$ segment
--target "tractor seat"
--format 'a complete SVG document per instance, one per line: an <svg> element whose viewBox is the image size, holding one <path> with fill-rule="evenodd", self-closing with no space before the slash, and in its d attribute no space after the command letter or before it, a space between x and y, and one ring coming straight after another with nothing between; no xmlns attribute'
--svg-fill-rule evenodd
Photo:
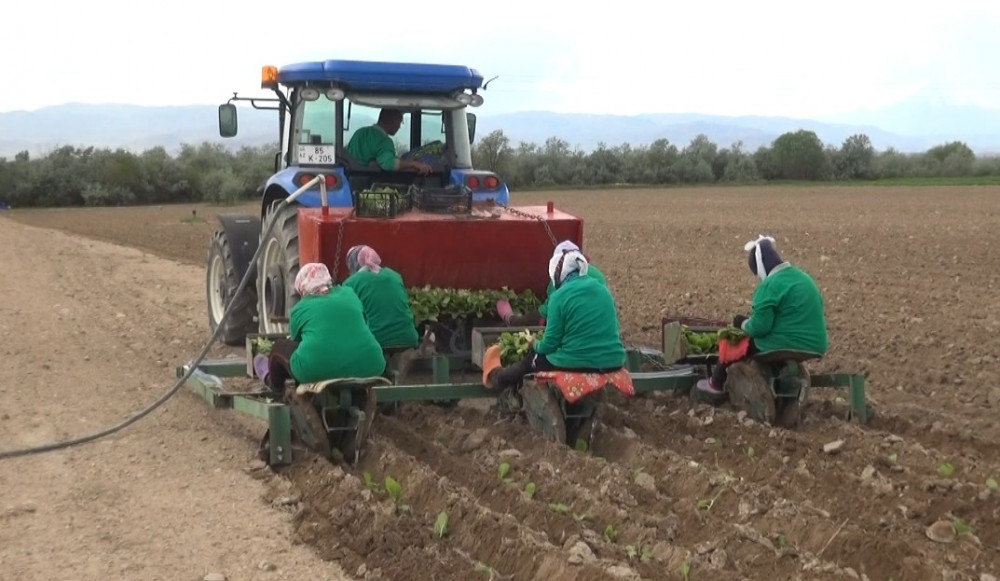
<svg viewBox="0 0 1000 581"><path fill-rule="evenodd" d="M366 388L380 386L387 386L392 385L391 381L384 377L377 376L373 377L338 378L309 383L303 383L298 385L296 392L299 396L308 393L319 394L329 387Z"/></svg>
<svg viewBox="0 0 1000 581"><path fill-rule="evenodd" d="M792 361L799 363L822 358L822 354L813 352L793 350L775 350L756 354L751 359L758 362L771 364Z"/></svg>

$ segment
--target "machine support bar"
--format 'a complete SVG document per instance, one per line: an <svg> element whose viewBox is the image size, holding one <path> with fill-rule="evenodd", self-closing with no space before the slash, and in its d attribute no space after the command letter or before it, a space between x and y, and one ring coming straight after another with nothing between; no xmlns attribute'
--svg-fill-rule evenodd
<svg viewBox="0 0 1000 581"><path fill-rule="evenodd" d="M270 465L286 465L292 463L291 438L291 422L290 411L287 405L279 404L273 404L268 407L268 415L269 431L268 436L270 460Z"/></svg>
<svg viewBox="0 0 1000 581"><path fill-rule="evenodd" d="M851 416L859 421L859 423L866 424L870 419L870 412L867 401L866 392L866 384L864 375L858 374L818 374L810 377L810 386L817 388L846 388L849 392L849 400L851 412Z"/></svg>
<svg viewBox="0 0 1000 581"><path fill-rule="evenodd" d="M386 403L410 401L425 401L459 399L476 398L494 398L498 395L497 391L489 390L479 383L462 383L458 384L436 384L393 386L378 386L372 388L378 403Z"/></svg>

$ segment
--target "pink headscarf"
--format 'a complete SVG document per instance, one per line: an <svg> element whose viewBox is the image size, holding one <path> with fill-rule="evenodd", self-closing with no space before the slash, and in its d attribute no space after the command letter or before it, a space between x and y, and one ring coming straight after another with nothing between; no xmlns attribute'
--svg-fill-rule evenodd
<svg viewBox="0 0 1000 581"><path fill-rule="evenodd" d="M307 263L301 267L296 277L294 285L296 291L300 296L328 294L333 282L328 269L325 264L319 263Z"/></svg>
<svg viewBox="0 0 1000 581"><path fill-rule="evenodd" d="M380 265L381 261L380 257L375 250L368 246L364 245L360 245L350 248L347 254L347 263L349 271L353 273L358 271L362 268L366 268L376 275L380 270Z"/></svg>

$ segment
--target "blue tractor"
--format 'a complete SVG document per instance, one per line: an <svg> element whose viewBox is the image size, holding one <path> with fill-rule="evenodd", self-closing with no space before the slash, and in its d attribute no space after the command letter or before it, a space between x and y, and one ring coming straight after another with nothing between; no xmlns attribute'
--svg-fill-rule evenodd
<svg viewBox="0 0 1000 581"><path fill-rule="evenodd" d="M495 242L494 234L470 241L468 231L454 229L444 217L428 215L422 230L405 235L384 235L373 241L371 225L358 225L348 211L356 205L358 192L382 183L438 188L459 187L470 193L471 202L507 207L510 192L495 173L473 169L472 152L477 117L467 109L482 105L483 76L466 66L335 60L263 67L261 88L271 90L275 96L259 98L235 96L219 107L219 129L223 138L237 135L237 108L233 101L247 101L255 108L278 111L280 150L274 156L274 173L263 186L260 215L220 215L221 228L213 235L208 254L206 290L210 326L215 331L246 270L256 267L255 284L248 285L235 302L220 337L229 345L241 345L248 334L287 334L289 310L297 298L292 287L301 260L322 261L337 270L352 238L380 244L382 257L401 269L411 285L510 285L510 280L451 280L420 265L425 257L413 255L415 242L451 236L467 255L489 249ZM403 126L394 138L401 156L433 152L433 171L423 176L411 171L386 171L374 164L360 164L347 154L347 145L355 130L373 124L384 107L404 112ZM321 194L319 183L297 196L293 204L280 203L315 178L322 173L328 207L320 218ZM337 246L321 241L331 226L331 216L338 216ZM523 268L524 264L494 264L499 279ZM469 262L451 251L447 252L458 262L450 272L460 271ZM249 264L259 246L263 246L258 263ZM333 273L335 281L343 280L344 269ZM383 219L380 233L390 233Z"/></svg>

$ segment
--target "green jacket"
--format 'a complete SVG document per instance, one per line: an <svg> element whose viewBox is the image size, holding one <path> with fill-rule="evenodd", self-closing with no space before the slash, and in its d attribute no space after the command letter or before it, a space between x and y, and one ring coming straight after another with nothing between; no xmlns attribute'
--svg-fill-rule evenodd
<svg viewBox="0 0 1000 581"><path fill-rule="evenodd" d="M775 268L757 287L753 296L751 317L742 324L743 329L753 340L758 350L764 352L779 350L794 350L825 354L828 347L828 337L823 302L820 291L812 277L801 269L786 263Z"/></svg>
<svg viewBox="0 0 1000 581"><path fill-rule="evenodd" d="M395 142L379 125L372 125L356 130L346 147L347 152L356 163L363 165L367 165L373 161L377 162L378 166L385 171L393 171L398 169L399 163L397 158Z"/></svg>
<svg viewBox="0 0 1000 581"><path fill-rule="evenodd" d="M535 351L546 356L552 365L566 369L602 369L619 368L625 365L626 352L621 340L616 305L609 289L594 277L572 274L550 297L544 336L535 346Z"/></svg>
<svg viewBox="0 0 1000 581"><path fill-rule="evenodd" d="M383 348L396 347L417 347L419 339L409 301L409 296L400 274L389 267L381 267L378 275L366 269L362 269L348 277L343 283L344 286L352 288L361 300L369 328Z"/></svg>
<svg viewBox="0 0 1000 581"><path fill-rule="evenodd" d="M379 376L384 372L386 364L381 347L365 322L362 302L351 288L335 285L327 295L307 295L293 306L290 315L290 329L291 339L300 343L291 356L291 372L300 383L310 383L330 379L349 377L368 377Z"/></svg>
<svg viewBox="0 0 1000 581"><path fill-rule="evenodd" d="M546 293L546 300L538 308L539 313L542 318L547 318L548 304L549 299L555 290L554 284L550 278ZM592 264L588 264L587 275L585 276L596 278L602 285L607 286L607 281L602 271Z"/></svg>

